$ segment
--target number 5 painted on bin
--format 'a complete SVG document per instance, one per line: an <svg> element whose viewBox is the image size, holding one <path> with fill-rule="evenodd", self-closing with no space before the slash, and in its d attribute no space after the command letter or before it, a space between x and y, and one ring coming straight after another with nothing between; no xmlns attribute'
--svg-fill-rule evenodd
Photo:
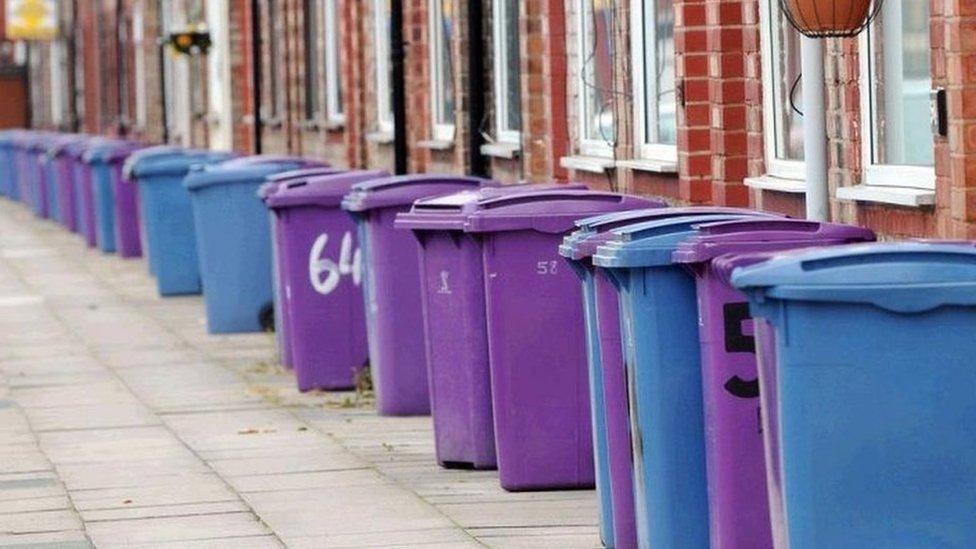
<svg viewBox="0 0 976 549"><path fill-rule="evenodd" d="M353 245L351 233L347 232L343 237L340 250L339 264L331 259L322 257L329 240L329 235L325 233L321 234L315 241L310 251L309 264L309 274L311 284L315 291L323 295L329 295L337 288L343 275L351 275L355 285L359 285L361 281L361 273L360 266L361 260L360 249L352 250Z"/></svg>
<svg viewBox="0 0 976 549"><path fill-rule="evenodd" d="M748 302L726 304L723 309L726 352L733 353L739 352L755 354L756 350L755 338L743 332L743 326L746 321L751 320ZM727 391L734 396L745 399L757 398L759 394L759 384L758 379L744 380L738 376L733 376L727 380L724 386Z"/></svg>

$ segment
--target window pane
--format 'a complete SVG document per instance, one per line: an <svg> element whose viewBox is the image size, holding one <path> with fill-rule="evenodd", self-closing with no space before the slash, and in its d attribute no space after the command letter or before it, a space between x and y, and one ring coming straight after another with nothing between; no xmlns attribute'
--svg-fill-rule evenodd
<svg viewBox="0 0 976 549"><path fill-rule="evenodd" d="M931 88L929 20L929 3L915 0L888 0L869 31L870 57L872 136L872 158L874 164L929 166L934 165L934 147L930 127L930 115L929 96Z"/></svg>
<svg viewBox="0 0 976 549"><path fill-rule="evenodd" d="M319 45L321 13L319 4L320 0L305 0L304 5L305 30L304 34L305 68L305 120L315 120L321 112L320 105L320 89L319 85L322 66L319 57Z"/></svg>
<svg viewBox="0 0 976 549"><path fill-rule="evenodd" d="M343 117L344 111L339 51L341 38L338 21L337 0L326 0L325 36L327 59L327 91L328 95L327 102L329 117Z"/></svg>
<svg viewBox="0 0 976 549"><path fill-rule="evenodd" d="M772 39L772 63L773 123L775 143L775 158L783 160L793 160L800 161L804 160L803 139L802 94L800 50L800 35L790 24L776 0L770 0L770 35Z"/></svg>
<svg viewBox="0 0 976 549"><path fill-rule="evenodd" d="M433 68L435 93L438 100L437 104L436 123L449 125L454 123L454 111L453 70L451 52L451 46L454 35L454 23L453 0L434 0L438 3L435 20L439 25L439 29L435 30L440 33L436 40L435 64Z"/></svg>
<svg viewBox="0 0 976 549"><path fill-rule="evenodd" d="M390 61L391 29L391 0L376 0L374 4L374 13L376 29L376 41L375 54L376 54L378 118L381 125L389 126L393 124L392 101L392 65Z"/></svg>
<svg viewBox="0 0 976 549"><path fill-rule="evenodd" d="M674 33L674 0L645 0L643 13L645 33L644 59L645 95L645 143L676 144L676 111Z"/></svg>
<svg viewBox="0 0 976 549"><path fill-rule="evenodd" d="M609 0L583 0L580 4L583 14L583 37L581 93L583 97L583 139L611 143L615 141L615 125L613 115L613 58L611 33L614 22L613 3Z"/></svg>
<svg viewBox="0 0 976 549"><path fill-rule="evenodd" d="M520 64L518 23L519 19L519 0L504 0L504 20L505 58L504 64L506 104L506 130L517 131L521 130L520 89Z"/></svg>

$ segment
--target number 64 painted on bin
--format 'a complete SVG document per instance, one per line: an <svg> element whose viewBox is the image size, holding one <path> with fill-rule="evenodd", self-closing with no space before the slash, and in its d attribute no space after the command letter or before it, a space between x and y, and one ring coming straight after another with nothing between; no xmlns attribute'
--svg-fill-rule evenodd
<svg viewBox="0 0 976 549"><path fill-rule="evenodd" d="M353 250L352 233L346 232L342 239L338 264L331 259L322 257L330 236L326 233L321 234L315 241L310 251L309 264L309 273L311 285L319 294L328 295L337 288L342 276L351 275L355 285L360 285L361 279L361 258L360 249Z"/></svg>

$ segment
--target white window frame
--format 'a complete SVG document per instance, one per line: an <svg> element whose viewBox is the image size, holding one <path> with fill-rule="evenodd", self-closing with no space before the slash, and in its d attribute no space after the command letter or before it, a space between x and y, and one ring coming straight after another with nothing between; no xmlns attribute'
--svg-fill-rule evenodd
<svg viewBox="0 0 976 549"><path fill-rule="evenodd" d="M454 122L448 123L439 120L439 115L445 99L445 89L450 86L453 90L454 82L446 80L446 69L441 61L441 48L445 46L443 33L444 19L442 0L428 0L428 7L430 38L428 62L430 71L430 88L432 136L435 140L448 141L454 141L456 126ZM456 120L456 112L444 113L451 121ZM450 55L451 44L447 43L447 47Z"/></svg>
<svg viewBox="0 0 976 549"><path fill-rule="evenodd" d="M874 135L872 115L873 88L871 81L872 72L870 63L872 56L871 37L872 23L862 34L859 40L860 62L860 108L861 126L862 184L870 186L897 187L906 187L931 191L936 189L936 180L934 166L930 167L873 163L873 151ZM883 36L885 50L896 54L902 52L900 32L894 33L889 30ZM891 0L883 6L879 21L883 22L891 18L887 11L891 9L899 9L899 18L901 5L900 0ZM889 82L888 75L885 75L885 84Z"/></svg>
<svg viewBox="0 0 976 549"><path fill-rule="evenodd" d="M63 64L65 55L64 54L65 46L62 40L57 39L50 42L49 53L49 63L51 87L50 94L51 123L56 127L60 127L66 122L64 96L66 88L65 85L65 73Z"/></svg>
<svg viewBox="0 0 976 549"><path fill-rule="evenodd" d="M586 81L586 68L585 63L590 54L586 38L588 30L587 21L592 14L591 7L592 0L576 0L576 6L578 10L577 23L577 38L576 42L577 50L578 67L576 81L577 88L578 130L578 145L579 153L586 156L613 157L614 152L612 144L602 140L591 139L587 137L587 108L586 103L587 93L591 91ZM615 120L615 124L620 121Z"/></svg>
<svg viewBox="0 0 976 549"><path fill-rule="evenodd" d="M657 135L653 141L644 137L657 132L657 124L652 124L648 129L647 116L649 112L656 116L657 109L650 106L647 100L647 88L657 88L656 73L648 75L645 70L645 59L649 57L656 58L656 41L652 30L644 16L645 4L654 4L657 0L631 0L631 32L633 79L632 84L634 102L634 150L637 157L644 160L662 161L672 163L677 162L677 145L657 142Z"/></svg>
<svg viewBox="0 0 976 549"><path fill-rule="evenodd" d="M391 38L389 32L389 24L386 11L388 0L373 0L374 38L375 47L374 52L376 71L376 89L377 129L384 133L394 133L394 118L392 108L390 73L390 47Z"/></svg>
<svg viewBox="0 0 976 549"><path fill-rule="evenodd" d="M505 26L508 17L506 0L498 0L493 3L493 15L494 97L496 128L496 138L499 142L509 144L519 144L521 140L521 128L513 129L508 127L508 117L513 106L509 104L507 90L513 75L508 71L507 62L509 49L512 45L512 37ZM514 108L520 110L522 105L514 105ZM520 79L520 73L513 76Z"/></svg>
<svg viewBox="0 0 976 549"><path fill-rule="evenodd" d="M775 84L773 80L774 71L773 66L774 61L772 25L776 19L774 10L781 9L777 0L760 0L761 51L762 55L761 64L763 92L763 120L764 156L766 175L777 178L803 181L806 177L805 162L800 160L781 159L777 156L775 99L773 91Z"/></svg>
<svg viewBox="0 0 976 549"><path fill-rule="evenodd" d="M340 52L341 40L341 29L338 4L339 0L326 0L323 11L324 21L323 25L325 41L326 103L326 119L330 124L339 125L344 124L346 120L345 110L341 93L342 88Z"/></svg>

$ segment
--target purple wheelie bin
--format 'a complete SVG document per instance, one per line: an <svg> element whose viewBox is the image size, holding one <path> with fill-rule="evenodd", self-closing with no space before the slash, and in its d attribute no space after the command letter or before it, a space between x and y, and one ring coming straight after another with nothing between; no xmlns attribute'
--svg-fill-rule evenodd
<svg viewBox="0 0 976 549"><path fill-rule="evenodd" d="M697 235L681 244L674 253L674 262L687 265L696 278L702 359L703 405L707 436L705 440L711 546L717 548L746 549L773 546L768 505L755 341L747 299L742 293L728 284L712 265L712 260L722 255L755 253L873 241L875 237L872 231L854 226L787 219L754 218L701 225Z"/></svg>
<svg viewBox="0 0 976 549"><path fill-rule="evenodd" d="M603 530L606 545L621 549L637 547L637 537L634 504L630 417L620 326L617 292L607 272L594 266L591 259L597 248L611 237L614 229L641 222L691 216L768 215L751 210L719 207L689 207L643 209L606 214L577 221L578 230L565 238L559 252L577 269L584 282L584 300L587 304L587 312L596 318L588 319L590 365L591 384L604 392L590 395L595 428L595 451L603 441L606 447L604 454L596 453L598 469L597 481L601 507L601 523L609 522L610 534ZM608 486L600 487L601 477ZM607 470L601 475L600 468Z"/></svg>
<svg viewBox="0 0 976 549"><path fill-rule="evenodd" d="M463 233L466 216L477 210L477 202L496 197L556 188L584 189L582 184L564 185L513 185L470 190L416 201L410 212L399 214L396 221L397 228L412 230L419 243L420 278L422 289L424 327L437 462L447 468L492 469L496 467L495 443L491 399L481 242L480 237Z"/></svg>
<svg viewBox="0 0 976 549"><path fill-rule="evenodd" d="M142 250L141 212L139 205L138 185L132 183L124 169L124 165L127 158L140 149L146 148L145 145L131 144L126 147L121 147L105 158L110 165L111 183L114 196L114 206L116 250L120 257L127 258L142 257Z"/></svg>
<svg viewBox="0 0 976 549"><path fill-rule="evenodd" d="M283 285L279 282L283 279L282 264L279 260L279 251L281 247L281 238L278 232L276 216L274 210L269 208L269 217L272 245L272 275L275 323L275 336L278 349L280 364L288 369L292 367L291 347L288 343L288 319L283 313L284 305ZM342 169L323 166L295 170L269 176L266 181L258 190L258 196L267 206L269 197L285 184L292 181L305 180L313 176L334 174L342 171Z"/></svg>
<svg viewBox="0 0 976 549"><path fill-rule="evenodd" d="M482 178L446 175L426 174L385 178L357 184L343 201L343 209L351 213L357 221L364 264L364 292L371 373L376 395L378 412L382 415L425 415L430 413L420 280L416 239L409 232L396 229L394 225L397 214L408 210L416 199L498 184Z"/></svg>
<svg viewBox="0 0 976 549"><path fill-rule="evenodd" d="M361 257L355 223L340 207L343 197L358 183L389 176L386 172L375 170L313 176L289 181L268 197L267 204L275 213L279 241L278 268L283 296L283 313L288 330L285 345L289 346L299 391L351 389L368 360L365 314L361 286Z"/></svg>
<svg viewBox="0 0 976 549"><path fill-rule="evenodd" d="M57 179L56 183L58 196L57 203L59 210L59 220L64 227L74 233L78 230L77 208L74 179L75 175L74 158L74 151L83 145L88 138L83 135L78 135L71 139L65 139L53 152Z"/></svg>
<svg viewBox="0 0 976 549"><path fill-rule="evenodd" d="M578 278L559 256L558 247L564 235L573 230L575 220L607 212L657 206L657 201L612 193L578 190L526 193L480 201L477 210L467 217L465 230L482 238L482 252L497 459L501 485L506 490L537 490L593 487L595 477L586 346L584 338L571 335L584 333L584 309Z"/></svg>

